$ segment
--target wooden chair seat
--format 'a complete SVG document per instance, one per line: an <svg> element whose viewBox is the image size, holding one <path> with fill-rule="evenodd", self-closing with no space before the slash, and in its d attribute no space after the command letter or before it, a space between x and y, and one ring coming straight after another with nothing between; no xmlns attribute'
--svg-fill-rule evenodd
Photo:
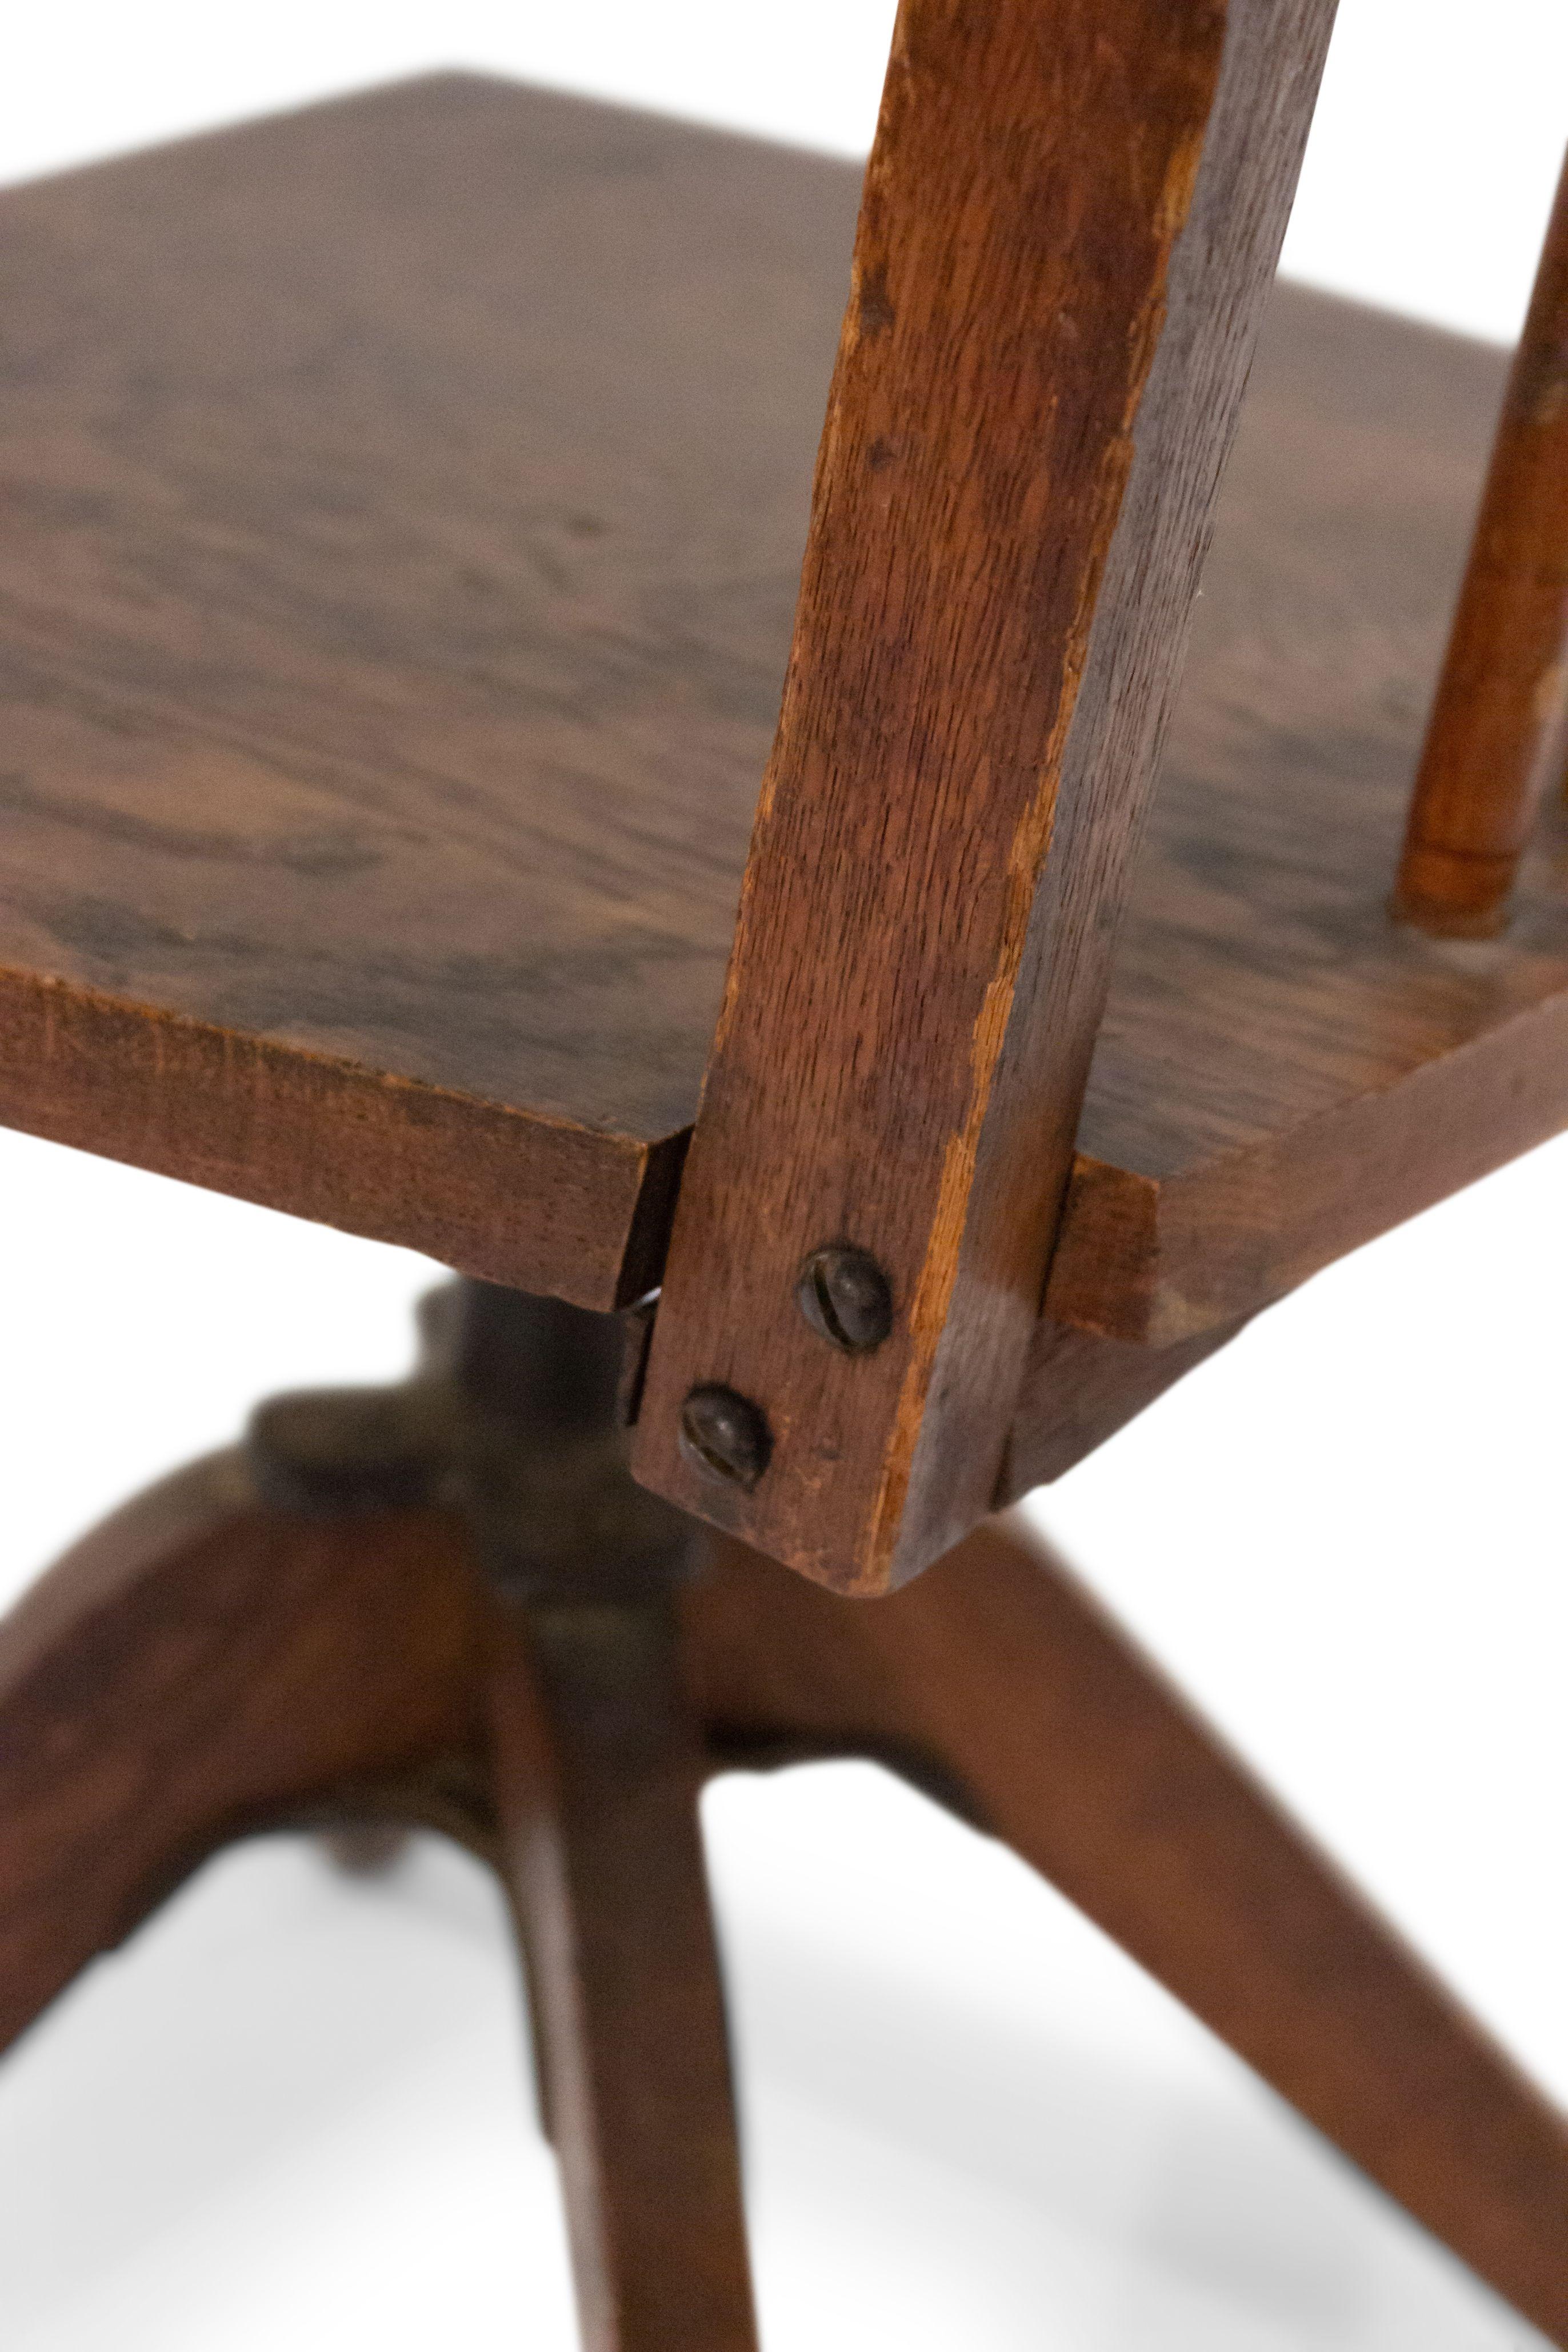
<svg viewBox="0 0 1568 2352"><path fill-rule="evenodd" d="M658 1280L675 1182L711 1042L756 790L773 729L859 184L850 166L500 83L457 77L413 84L10 193L0 248L11 372L3 416L0 1119L33 1131L423 1251L466 1270L598 1308L626 1303ZM1568 1121L1568 872L1549 840L1534 856L1506 940L1447 945L1388 925L1385 909L1406 799L1504 376L1500 353L1366 310L1281 287L1257 364L1079 1137L1079 1165L1047 1302L1055 1327L1110 1347L1122 1387L1163 1381L1310 1272Z"/></svg>
<svg viewBox="0 0 1568 2352"><path fill-rule="evenodd" d="M1499 354L1300 292L1279 292L1222 506L1180 703L1181 643L1327 41L1332 0L902 2L863 198L847 166L483 80L440 79L79 174L5 198L0 929L0 1119L440 1256L468 1275L428 1301L416 1372L400 1387L274 1399L237 1451L165 1484L63 1560L0 1632L0 2041L222 1842L277 1823L432 1823L496 1864L516 1916L588 2352L753 2352L738 2149L695 1801L705 1770L831 1753L877 1757L1015 1846L1484 2279L1568 2348L1568 2127L1039 1550L984 1520L1000 1499L1060 1471L1295 1281L1568 1119L1568 880L1544 828L1504 932L1516 857L1563 726L1568 175L1557 201L1471 540L1504 368ZM1401 824L1462 561L1466 583L1400 851Z"/></svg>

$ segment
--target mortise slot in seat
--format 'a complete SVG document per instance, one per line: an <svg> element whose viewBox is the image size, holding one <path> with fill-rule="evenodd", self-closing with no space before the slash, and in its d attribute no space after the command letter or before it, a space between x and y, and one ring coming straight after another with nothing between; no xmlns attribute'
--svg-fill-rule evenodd
<svg viewBox="0 0 1568 2352"><path fill-rule="evenodd" d="M755 793L777 713L816 439L847 275L858 175L845 164L498 82L444 76L13 191L0 199L7 359L1 417L0 1118L21 1128L428 1253L468 1272L608 1307L652 1284L711 1037ZM1321 1265L1568 1123L1568 853L1553 820L1530 862L1507 939L1446 946L1393 927L1384 910L1410 783L1503 379L1500 352L1282 285L1264 333L1094 1066L1047 1304L1055 1325L1182 1361Z"/></svg>

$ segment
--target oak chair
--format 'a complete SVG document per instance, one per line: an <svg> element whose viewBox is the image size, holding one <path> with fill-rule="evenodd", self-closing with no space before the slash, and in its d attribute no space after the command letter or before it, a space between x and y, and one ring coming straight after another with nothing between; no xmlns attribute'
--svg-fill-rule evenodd
<svg viewBox="0 0 1568 2352"><path fill-rule="evenodd" d="M1562 755L1568 540L1568 200L1560 199L1519 358L1271 282L1327 37L1332 0L904 0L868 171L477 78L425 80L18 190L3 198L5 772L0 784L0 1118L20 1128L437 1255L460 1276L428 1303L419 1369L400 1389L277 1400L243 1444L133 1502L54 1569L0 1631L0 2007L9 2037L222 1842L275 1823L433 1822L496 1863L514 1904L593 2352L742 2352L753 2339L719 1987L693 1808L704 1771L832 1753L876 1755L1011 1843L1553 2341L1568 2346L1568 2127L1003 1507L1068 1467L1310 1272L1568 1123L1568 902L1561 812L1533 816Z"/></svg>

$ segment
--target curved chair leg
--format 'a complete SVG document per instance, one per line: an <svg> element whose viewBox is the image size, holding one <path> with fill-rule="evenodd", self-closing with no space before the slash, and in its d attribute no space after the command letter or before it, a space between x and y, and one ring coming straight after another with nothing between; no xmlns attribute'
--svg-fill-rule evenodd
<svg viewBox="0 0 1568 2352"><path fill-rule="evenodd" d="M518 1912L542 2095L560 2155L585 2340L595 2352L750 2352L754 2341L721 2000L695 1809L705 1759L678 1684L668 1600L509 1605L475 1558L473 1527L457 1517L421 1507L280 1508L258 1498L252 1454L236 1450L169 1478L104 1523L34 1587L0 1627L0 2047L16 2036L94 1955L120 1941L201 1861L228 1840L268 1826L382 1819L445 1828L501 1868ZM367 1408L330 1399L294 1401L286 1418L327 1450L312 1470L324 1484L333 1448Z"/></svg>
<svg viewBox="0 0 1568 2352"><path fill-rule="evenodd" d="M108 1521L38 1584L0 1630L0 2046L219 1843L261 1826L364 1820L434 1822L485 1853L510 1884L530 1980L542 2102L560 2154L584 2332L594 2352L751 2352L755 2347L722 2009L695 1807L705 1758L676 1672L671 1589L691 1549L690 1524L631 1483L616 1417L626 1339L620 1321L467 1283L437 1294L425 1318L426 1352L415 1378L395 1389L288 1396L261 1408L245 1448L184 1472Z"/></svg>
<svg viewBox="0 0 1568 2352"><path fill-rule="evenodd" d="M735 1545L721 1546L717 1572L685 1596L685 1662L693 1696L720 1756L857 1751L911 1761L927 1786L956 1785L964 1808L1050 1880L1365 2171L1556 2343L1568 2347L1568 2124L1435 1979L1037 1540L1016 1520L991 1523L894 1597L850 1606Z"/></svg>
<svg viewBox="0 0 1568 2352"><path fill-rule="evenodd" d="M388 1810L483 1840L482 1810L469 1802L477 1734L470 1662L479 1639L478 1593L458 1524L431 1512L311 1519L261 1508L239 1452L215 1456L165 1481L102 1524L36 1585L0 1626L0 2047L13 2039L95 1954L119 1941L200 1861L231 1837L280 1822Z"/></svg>
<svg viewBox="0 0 1568 2352"><path fill-rule="evenodd" d="M1381 2184L1557 2342L1568 2347L1568 2127L1018 1523L994 1523L894 1598L848 1604L734 1546L721 1546L713 1573L670 1596L684 1531L627 1480L606 1426L618 1346L574 1311L468 1289L452 1343L460 1381L429 1372L398 1399L296 1400L264 1415L260 1442L167 1480L78 1546L0 1627L0 2045L225 1839L269 1823L363 1817L436 1822L501 1864L523 1928L590 2352L751 2352L752 2335L721 2010L694 1810L700 1722L714 1755L880 1754L1007 1840ZM452 1489L469 1496L461 1515L418 1506Z"/></svg>
<svg viewBox="0 0 1568 2352"><path fill-rule="evenodd" d="M755 2340L722 2001L696 1811L704 1759L676 1676L673 1622L667 1603L535 1606L497 1633L490 1682L494 1784L502 1829L503 1868L519 1911L539 2020L551 2125L561 2163L585 2352L752 2352Z"/></svg>

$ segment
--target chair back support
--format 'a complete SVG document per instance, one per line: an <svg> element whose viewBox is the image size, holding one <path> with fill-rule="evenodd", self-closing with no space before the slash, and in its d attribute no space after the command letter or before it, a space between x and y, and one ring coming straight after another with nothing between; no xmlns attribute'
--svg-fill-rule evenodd
<svg viewBox="0 0 1568 2352"><path fill-rule="evenodd" d="M1130 859L1174 689L1215 498L1290 204L1333 12L1327 0L903 0L864 194L778 733L761 795L722 1012L679 1205L637 1435L639 1477L822 1580L864 1593L894 1586L943 1551L988 1510L1044 1282ZM837 1346L799 1298L804 1263L824 1244L853 1247L849 1276L888 1283L891 1328L876 1346ZM720 1437L707 1444L686 1408L694 1392Z"/></svg>
<svg viewBox="0 0 1568 2352"><path fill-rule="evenodd" d="M1418 771L1394 901L1397 913L1436 936L1487 937L1505 929L1510 894L1543 790L1561 775L1568 745L1568 167L1564 162L1528 313L1514 359L1468 564Z"/></svg>

